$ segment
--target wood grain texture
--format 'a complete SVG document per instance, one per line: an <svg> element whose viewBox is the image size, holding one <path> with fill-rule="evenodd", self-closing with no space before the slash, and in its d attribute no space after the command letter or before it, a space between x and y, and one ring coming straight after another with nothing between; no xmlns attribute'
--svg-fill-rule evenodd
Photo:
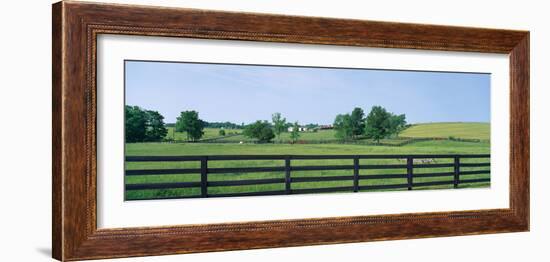
<svg viewBox="0 0 550 262"><path fill-rule="evenodd" d="M53 257L62 261L90 259L214 251L368 241L523 231L529 230L529 32L519 31L411 24L243 13L75 2L60 2L53 5L52 95L53 213ZM116 34L278 42L432 50L501 53L510 55L511 148L510 179L510 208L490 210L328 218L288 220L260 222L190 225L142 228L96 229L96 43L98 34Z"/></svg>
<svg viewBox="0 0 550 262"><path fill-rule="evenodd" d="M529 212L530 208L529 191L530 190L529 165L530 127L529 88L530 80L529 33L526 33L525 37L518 43L510 54L510 137L510 203L511 209L515 211L517 217L522 219L522 222L528 229L529 225Z"/></svg>
<svg viewBox="0 0 550 262"><path fill-rule="evenodd" d="M62 26L61 11L61 5L54 5L52 9L52 15L53 19L52 24L52 87L52 156L54 156L52 159L52 222L52 257L61 257L62 251L62 225L63 221L62 208L62 196L63 192L62 187L61 160L61 138L62 134L61 119L61 104L62 95L61 97L62 53L62 43L63 43L61 30Z"/></svg>

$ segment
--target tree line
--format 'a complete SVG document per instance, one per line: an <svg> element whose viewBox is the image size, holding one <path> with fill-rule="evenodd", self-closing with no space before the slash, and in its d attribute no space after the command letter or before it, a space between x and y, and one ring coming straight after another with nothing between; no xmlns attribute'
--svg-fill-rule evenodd
<svg viewBox="0 0 550 262"><path fill-rule="evenodd" d="M351 113L336 115L333 125L335 132L335 137L346 141L360 139L372 139L378 142L383 139L398 135L403 130L407 127L406 117L405 114L396 115L387 111L383 106L373 106L367 117L362 109L357 107L353 109ZM251 124L245 126L243 133L245 136L256 139L260 142L269 142L276 137L280 140L280 135L284 132L290 132L290 139L293 144L300 138L299 128L301 127L298 122L290 123L279 113L273 113L271 122L259 120ZM314 130L320 125L314 124L309 124L304 126Z"/></svg>
<svg viewBox="0 0 550 262"><path fill-rule="evenodd" d="M185 132L187 136L187 141L198 141L204 134L204 128L210 124L200 119L197 111L182 111L175 124L164 124L164 118L158 111L149 110L136 106L131 106L127 105L125 108L125 134L126 142L156 142L163 141L168 133L167 126L171 126L174 127L176 132ZM221 123L212 123L213 126L228 127L235 127L238 125L227 122Z"/></svg>
<svg viewBox="0 0 550 262"><path fill-rule="evenodd" d="M384 107L378 106L373 106L366 118L363 109L357 107L349 114L341 114L337 115L333 124L334 128L336 131L335 137L345 140L353 140L363 138L372 139L378 142L382 139L397 135L407 127L406 118L405 114L397 115L387 111Z"/></svg>
<svg viewBox="0 0 550 262"><path fill-rule="evenodd" d="M233 129L240 129L244 128L244 123L240 124L236 124L228 121L224 122L206 122L205 120L205 124L204 127L207 128L214 128Z"/></svg>
<svg viewBox="0 0 550 262"><path fill-rule="evenodd" d="M211 128L230 129L243 129L245 125L244 123L238 124L227 121L225 122L213 122L203 121L204 123L204 127L207 128ZM166 123L165 126L168 127L175 127L176 125L176 123Z"/></svg>
<svg viewBox="0 0 550 262"><path fill-rule="evenodd" d="M276 136L280 138L281 133L286 132L289 125L294 127L290 137L293 142L297 141L300 135L298 132L299 122L291 123L287 123L285 118L282 117L280 113L274 113L272 116L272 122L259 120L247 125L242 124L237 128L242 128L243 130L242 134L247 137L254 139L261 143L267 143L272 141ZM178 132L185 132L187 136L187 141L198 141L204 134L204 128L209 127L216 126L220 123L213 125L208 125L207 122L199 118L199 113L193 110L191 111L182 111L175 124L175 130ZM231 122L220 122L224 125L220 127L237 127L237 125L231 124L227 125ZM225 135L225 131L220 129L219 133L221 136Z"/></svg>
<svg viewBox="0 0 550 262"><path fill-rule="evenodd" d="M259 120L247 125L243 124L239 125L228 122L215 122L209 123L200 119L198 112L193 110L181 111L174 126L175 132L186 132L187 141L195 142L201 139L204 134L204 127L221 128L219 135L225 135L224 128L233 129L243 129L243 135L263 143L271 142L276 136L279 140L282 133L288 132L292 143L297 142L300 136L299 130L301 126L296 122L288 122L279 112L272 114L271 122L264 120ZM349 113L336 115L333 125L335 131L335 137L343 140L372 139L378 142L382 139L395 136L407 126L405 114L395 115L380 106L374 106L366 117L363 109L356 107ZM163 116L156 111L148 110L135 106L125 106L126 120L126 142L150 142L161 141L165 138L167 131ZM309 124L305 126L314 130L319 126L316 124Z"/></svg>

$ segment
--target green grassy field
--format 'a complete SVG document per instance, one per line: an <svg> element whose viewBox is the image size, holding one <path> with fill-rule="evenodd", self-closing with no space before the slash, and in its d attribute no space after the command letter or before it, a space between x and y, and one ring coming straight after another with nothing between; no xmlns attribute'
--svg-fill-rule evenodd
<svg viewBox="0 0 550 262"><path fill-rule="evenodd" d="M167 135L166 136L167 139L172 139L178 141L183 141L187 140L186 133L184 132L174 132L174 127L166 127L168 131ZM204 128L204 134L202 138L200 139L210 139L212 138L221 137L219 134L219 128ZM230 134L239 133L242 131L240 130L226 130L226 134Z"/></svg>
<svg viewBox="0 0 550 262"><path fill-rule="evenodd" d="M296 143L301 144L307 144L314 143L312 144L327 143L340 143L339 139L335 136L336 132L335 130L320 130L316 132L299 132L300 135ZM241 134L242 135L230 135L223 137L219 137L214 141L210 141L216 143L236 143L243 142L248 143L255 142L256 140L245 136ZM289 144L292 143L289 132L280 133L280 137L275 137L273 140L274 143L285 143ZM391 139L384 139L380 140L380 143L388 145L393 145L402 143L407 140L401 139L389 138ZM367 144L373 144L376 142L371 139L361 139L354 141L348 141L348 143Z"/></svg>
<svg viewBox="0 0 550 262"><path fill-rule="evenodd" d="M251 155L266 154L275 155L282 154L305 155L348 154L485 154L490 153L490 146L488 142L464 142L445 140L418 142L399 147L338 144L249 144L183 143L179 144L159 143L134 143L126 145L126 155L131 156L205 155ZM147 190L134 190L126 192L126 199L144 199L196 195L200 193L198 188ZM200 181L200 174L179 175L154 175L132 176L126 177L126 184L178 182ZM284 172L273 172L269 173L250 173L208 174L209 181L237 180L271 178L284 178ZM209 194L224 193L249 192L284 189L284 183L248 186L209 187ZM135 162L126 164L126 169L198 168L199 162ZM245 161L217 161L209 162L209 167L242 167L281 166L285 163L281 160L249 160ZM320 182L292 183L293 189L346 186L351 186L352 181L335 181L333 182ZM292 177L316 176L331 176L350 175L351 170L337 170L335 171L292 171ZM293 160L292 165L350 165L352 160ZM360 185L377 185L406 183L406 179L361 180ZM383 170L361 170L359 175L394 174L404 174L406 169L387 169ZM396 159L384 160L361 160L360 164L404 164L404 160ZM416 178L414 182L422 182L446 180L453 179L448 177L434 177L432 178ZM425 168L421 173L440 172L451 172L453 168ZM477 183L475 184L464 184L460 187L487 187L490 183ZM490 174L460 176L464 178L487 178ZM433 163L450 163L451 159L435 159ZM488 162L488 159L472 159L467 161L472 163L479 162ZM430 189L441 188L452 188L446 185L429 187ZM462 171L475 170L477 168L463 168Z"/></svg>
<svg viewBox="0 0 550 262"><path fill-rule="evenodd" d="M448 123L433 123L417 124L410 127L400 133L399 137L416 138L439 138L448 139L450 136L458 139L473 139L490 140L490 123L463 123L459 122L453 123ZM233 134L240 134L243 130L226 130L226 136L219 136L219 128L205 128L203 137L200 139L205 140L216 138L220 143L227 142L251 142L255 140L242 135L238 135L234 136ZM335 130L320 130L316 132L300 132L300 136L298 140L306 142L311 141L336 140L335 134ZM167 127L168 131L166 138L180 141L187 140L185 132L174 132L174 127ZM273 140L276 142L290 142L290 132L285 132ZM385 139L381 141L385 143L400 142L393 139Z"/></svg>
<svg viewBox="0 0 550 262"><path fill-rule="evenodd" d="M450 123L429 123L414 125L400 133L400 137L410 137L427 138L431 137L438 138L448 138L450 137L466 139L479 139L486 140L490 139L490 123L465 123L457 122L453 123L449 122Z"/></svg>
<svg viewBox="0 0 550 262"><path fill-rule="evenodd" d="M320 130L316 132L299 132L300 136L298 140L305 141L309 141L336 140L335 134L335 130ZM221 142L228 141L241 142L239 141L249 142L254 140L243 135L236 136L230 136L216 140ZM272 141L279 142L289 142L291 141L289 132L284 132L280 134L280 137L275 137Z"/></svg>

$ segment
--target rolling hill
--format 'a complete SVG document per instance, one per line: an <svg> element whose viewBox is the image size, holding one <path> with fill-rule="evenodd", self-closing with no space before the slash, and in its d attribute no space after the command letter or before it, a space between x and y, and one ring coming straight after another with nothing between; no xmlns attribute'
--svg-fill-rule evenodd
<svg viewBox="0 0 550 262"><path fill-rule="evenodd" d="M398 135L401 137L417 137L421 138L426 137L447 138L451 137L465 139L475 139L490 140L490 123L470 122L442 122L440 123L430 123L416 124L403 131Z"/></svg>

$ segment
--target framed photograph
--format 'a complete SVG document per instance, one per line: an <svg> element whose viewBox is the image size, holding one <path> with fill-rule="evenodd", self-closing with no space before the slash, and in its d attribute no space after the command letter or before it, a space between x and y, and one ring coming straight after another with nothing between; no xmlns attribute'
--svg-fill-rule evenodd
<svg viewBox="0 0 550 262"><path fill-rule="evenodd" d="M506 30L212 11L203 10L74 2L53 4L53 257L62 261L385 240L529 231L529 32Z"/></svg>

